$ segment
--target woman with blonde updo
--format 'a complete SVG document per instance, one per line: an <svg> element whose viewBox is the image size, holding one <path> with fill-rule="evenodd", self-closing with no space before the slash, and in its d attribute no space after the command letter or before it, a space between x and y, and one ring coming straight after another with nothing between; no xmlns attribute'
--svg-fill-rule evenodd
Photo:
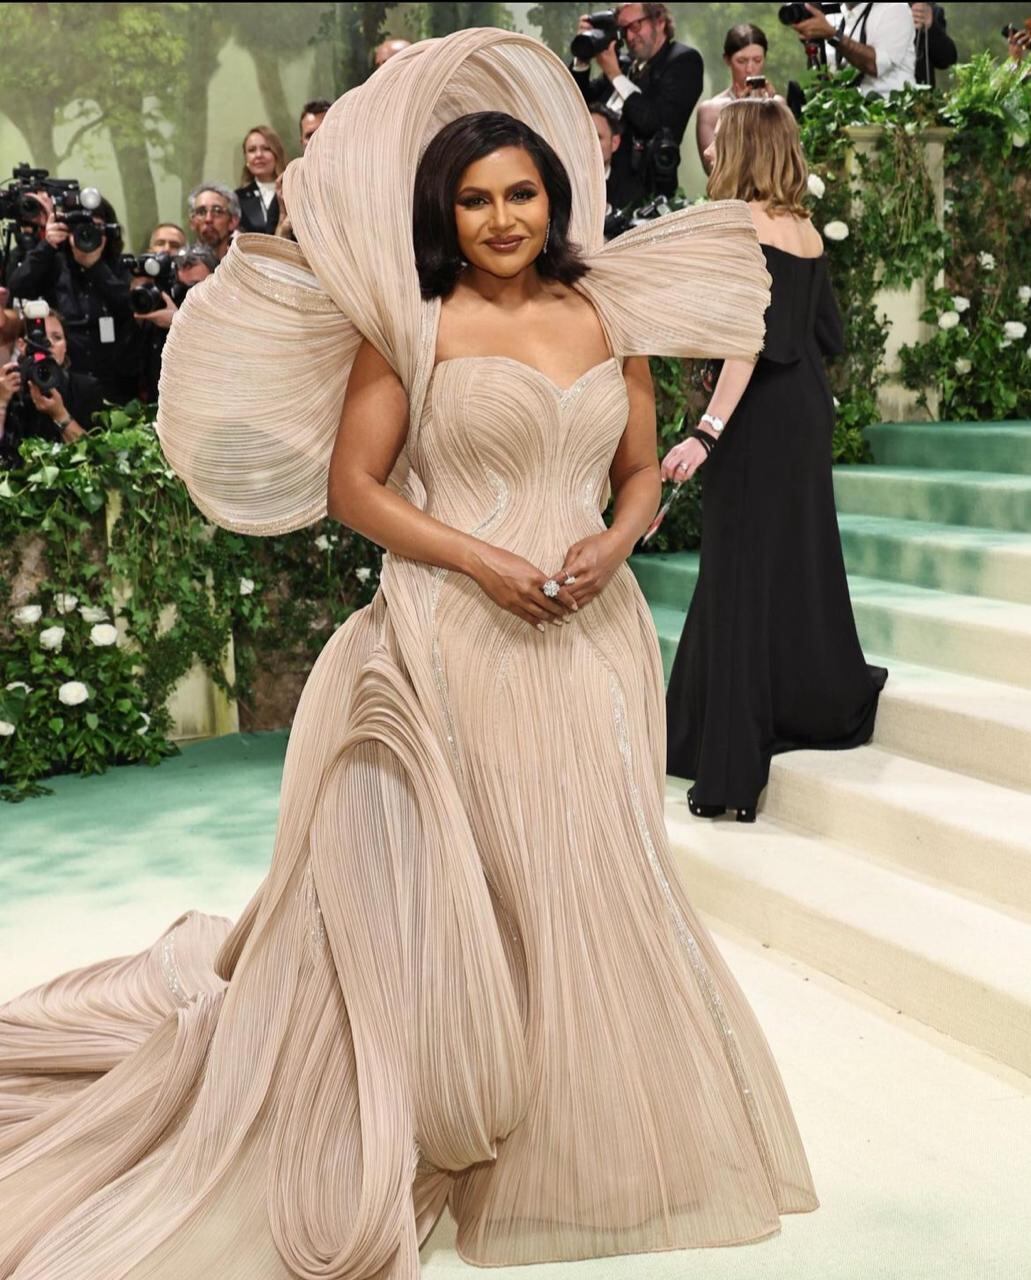
<svg viewBox="0 0 1031 1280"><path fill-rule="evenodd" d="M772 280L764 349L755 363L737 358L725 360L707 410L694 433L672 449L663 461L663 478L680 483L702 468L703 526L699 576L668 688L668 773L695 780L689 795L691 813L713 818L732 808L739 821L753 821L774 753L800 748L845 749L868 742L887 671L867 666L857 637L836 521L831 471L834 406L823 360L842 351L842 326L829 281L822 241L805 208L807 170L794 117L780 100L745 99L723 107L710 148L709 197L747 201Z"/></svg>

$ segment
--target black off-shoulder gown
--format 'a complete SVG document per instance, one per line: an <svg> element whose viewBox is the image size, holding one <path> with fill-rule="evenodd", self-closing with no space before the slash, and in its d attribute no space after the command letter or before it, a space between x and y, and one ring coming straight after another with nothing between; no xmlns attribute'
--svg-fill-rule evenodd
<svg viewBox="0 0 1031 1280"><path fill-rule="evenodd" d="M765 347L738 408L700 472L703 512L700 572L667 691L668 773L694 781L694 798L699 804L743 808L754 806L767 782L771 756L799 748L848 749L867 742L872 734L878 698L888 671L866 664L855 628L836 518L831 474L834 406L822 358L842 351L842 326L823 258L803 258L764 244L772 285Z"/></svg>

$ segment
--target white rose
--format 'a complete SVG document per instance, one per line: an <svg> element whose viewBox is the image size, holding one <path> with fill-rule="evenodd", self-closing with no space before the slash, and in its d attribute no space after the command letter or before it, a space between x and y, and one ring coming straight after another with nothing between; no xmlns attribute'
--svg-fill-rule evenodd
<svg viewBox="0 0 1031 1280"><path fill-rule="evenodd" d="M99 623L108 621L108 616L106 610L102 608L94 606L80 606L79 611L80 615L85 622L90 623Z"/></svg>
<svg viewBox="0 0 1031 1280"><path fill-rule="evenodd" d="M118 635L116 627L108 622L92 626L90 633L90 642L97 647L107 647L117 643Z"/></svg>
<svg viewBox="0 0 1031 1280"><path fill-rule="evenodd" d="M64 682L59 688L58 693L59 702L67 706L74 706L79 705L88 699L89 693L85 684L77 681Z"/></svg>
<svg viewBox="0 0 1031 1280"><path fill-rule="evenodd" d="M255 586L254 581L246 577L242 577L239 582L239 594L242 596L247 596L253 593Z"/></svg>
<svg viewBox="0 0 1031 1280"><path fill-rule="evenodd" d="M954 310L960 313L964 313L969 309L970 305L969 299L956 295L952 295L952 302Z"/></svg>
<svg viewBox="0 0 1031 1280"><path fill-rule="evenodd" d="M989 252L982 251L978 255L978 260L979 264L984 270L988 271L995 270L996 262L994 255Z"/></svg>
<svg viewBox="0 0 1031 1280"><path fill-rule="evenodd" d="M944 331L948 331L956 327L960 322L960 317L957 311L948 311L941 314L938 318L938 327Z"/></svg>
<svg viewBox="0 0 1031 1280"><path fill-rule="evenodd" d="M1022 149L1026 144L1026 138L1023 134L1016 133L1011 137L1012 146L1016 149Z"/></svg>
<svg viewBox="0 0 1031 1280"><path fill-rule="evenodd" d="M971 360L964 358L957 358L953 365L956 373L961 376L970 373L972 367Z"/></svg>
<svg viewBox="0 0 1031 1280"><path fill-rule="evenodd" d="M816 173L809 173L807 180L807 189L810 195L817 199L823 198L826 189L824 181Z"/></svg>
<svg viewBox="0 0 1031 1280"><path fill-rule="evenodd" d="M323 534L318 536L315 540L314 544L317 549L323 552L327 552L330 548L330 542L327 536Z"/></svg>
<svg viewBox="0 0 1031 1280"><path fill-rule="evenodd" d="M58 593L54 598L54 604L57 612L63 615L70 613L75 609L78 603L78 597L69 593Z"/></svg>
<svg viewBox="0 0 1031 1280"><path fill-rule="evenodd" d="M355 575L360 582L364 583L368 581L371 575L371 569L367 567L364 567L356 569Z"/></svg>
<svg viewBox="0 0 1031 1280"><path fill-rule="evenodd" d="M1005 337L1000 340L999 345L999 349L1005 349L1009 347L1013 344L1013 339Z"/></svg>
<svg viewBox="0 0 1031 1280"><path fill-rule="evenodd" d="M42 607L34 604L22 606L16 609L13 614L14 621L20 625L33 625L41 619L42 613Z"/></svg>
<svg viewBox="0 0 1031 1280"><path fill-rule="evenodd" d="M1031 286L1025 285L1019 287L1017 294L1019 300L1026 305L1031 301Z"/></svg>
<svg viewBox="0 0 1031 1280"><path fill-rule="evenodd" d="M65 628L58 625L44 629L39 636L39 641L42 648L49 650L59 650L62 645L65 634Z"/></svg>
<svg viewBox="0 0 1031 1280"><path fill-rule="evenodd" d="M151 716L147 713L141 711L139 714L140 718L143 722L142 726L136 731L138 735L142 736L146 734L149 728L151 721Z"/></svg>
<svg viewBox="0 0 1031 1280"><path fill-rule="evenodd" d="M844 221L833 221L825 225L823 232L824 237L832 241L839 242L845 240L849 234L849 227Z"/></svg>
<svg viewBox="0 0 1031 1280"><path fill-rule="evenodd" d="M15 726L11 723L0 719L0 737L7 737L13 735L15 731Z"/></svg>
<svg viewBox="0 0 1031 1280"><path fill-rule="evenodd" d="M1003 330L1006 337L1011 340L1020 340L1027 334L1027 326L1024 322L1018 321L1006 321L1003 326Z"/></svg>

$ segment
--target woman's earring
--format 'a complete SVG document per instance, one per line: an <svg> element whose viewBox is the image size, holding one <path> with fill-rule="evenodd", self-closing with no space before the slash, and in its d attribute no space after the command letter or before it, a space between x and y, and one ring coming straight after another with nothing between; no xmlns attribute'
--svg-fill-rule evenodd
<svg viewBox="0 0 1031 1280"><path fill-rule="evenodd" d="M541 252L546 255L550 238L550 217L547 224L547 225L545 238Z"/></svg>

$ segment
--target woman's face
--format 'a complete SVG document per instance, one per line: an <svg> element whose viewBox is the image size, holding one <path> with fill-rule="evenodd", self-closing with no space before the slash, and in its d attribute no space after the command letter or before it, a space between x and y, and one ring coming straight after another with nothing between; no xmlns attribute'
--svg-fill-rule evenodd
<svg viewBox="0 0 1031 1280"><path fill-rule="evenodd" d="M245 162L248 170L255 179L262 181L273 181L276 176L276 160L274 151L264 135L254 131L245 140Z"/></svg>
<svg viewBox="0 0 1031 1280"><path fill-rule="evenodd" d="M456 229L461 256L470 264L490 274L504 278L514 277L531 264L542 251L548 228L550 206L542 179L529 153L515 145L501 148L468 166L461 176L455 198Z"/></svg>
<svg viewBox="0 0 1031 1280"><path fill-rule="evenodd" d="M67 358L67 343L63 325L56 316L48 315L45 320L46 334L50 344L52 357L60 366L64 366Z"/></svg>
<svg viewBox="0 0 1031 1280"><path fill-rule="evenodd" d="M724 58L731 70L733 84L740 90L744 90L747 77L764 75L765 53L761 46L757 44L751 44Z"/></svg>

